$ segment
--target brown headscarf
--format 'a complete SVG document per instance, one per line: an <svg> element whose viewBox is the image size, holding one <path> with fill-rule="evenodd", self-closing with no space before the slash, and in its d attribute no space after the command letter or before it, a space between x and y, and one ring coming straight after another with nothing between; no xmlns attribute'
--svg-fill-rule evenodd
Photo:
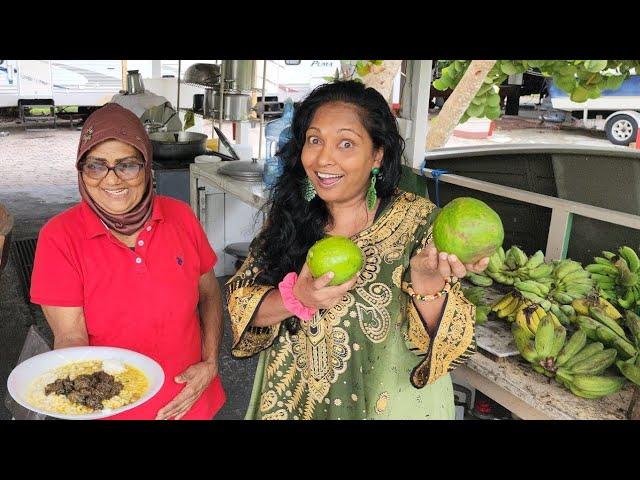
<svg viewBox="0 0 640 480"><path fill-rule="evenodd" d="M108 103L89 116L85 122L82 130L77 154L78 182L81 197L109 228L124 235L131 235L141 228L151 215L154 195L152 177L152 146L147 133L138 117L131 111L115 103ZM146 184L145 192L139 203L131 210L123 214L111 214L100 208L89 194L86 188L79 165L85 154L96 145L108 139L115 139L128 144L140 151L144 159L144 168Z"/></svg>

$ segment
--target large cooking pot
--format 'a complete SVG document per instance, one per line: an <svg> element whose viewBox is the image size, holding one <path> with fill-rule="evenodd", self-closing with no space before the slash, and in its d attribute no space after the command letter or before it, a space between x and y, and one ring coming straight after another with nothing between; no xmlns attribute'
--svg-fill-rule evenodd
<svg viewBox="0 0 640 480"><path fill-rule="evenodd" d="M193 161L197 155L210 155L217 156L226 161L235 160L234 158L218 152L211 152L207 151L206 146L207 136L200 133L179 131L181 132L158 132L149 134L153 150L153 160L158 162L169 161Z"/></svg>
<svg viewBox="0 0 640 480"><path fill-rule="evenodd" d="M127 94L131 95L144 93L145 90L141 75L140 75L138 70L127 70Z"/></svg>
<svg viewBox="0 0 640 480"><path fill-rule="evenodd" d="M242 92L250 92L251 90L254 76L254 60L223 60L222 62L225 73L224 76L225 88L236 90Z"/></svg>
<svg viewBox="0 0 640 480"><path fill-rule="evenodd" d="M223 119L229 121L243 121L248 120L251 110L251 99L250 95L225 90L223 93ZM205 118L218 118L220 110L220 92L212 89L208 89L204 97L203 114Z"/></svg>

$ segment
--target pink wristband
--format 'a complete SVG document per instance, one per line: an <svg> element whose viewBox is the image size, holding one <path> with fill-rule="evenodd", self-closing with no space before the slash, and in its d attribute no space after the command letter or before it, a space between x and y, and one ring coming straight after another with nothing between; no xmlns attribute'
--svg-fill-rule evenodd
<svg viewBox="0 0 640 480"><path fill-rule="evenodd" d="M309 321L314 315L316 310L305 306L296 298L293 292L293 288L299 276L294 272L289 272L278 285L285 308L296 316L305 321Z"/></svg>

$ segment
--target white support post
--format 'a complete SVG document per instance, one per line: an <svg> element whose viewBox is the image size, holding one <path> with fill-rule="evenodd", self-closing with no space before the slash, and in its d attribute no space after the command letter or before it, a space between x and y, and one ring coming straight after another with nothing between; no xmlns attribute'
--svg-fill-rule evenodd
<svg viewBox="0 0 640 480"><path fill-rule="evenodd" d="M152 60L152 69L151 78L155 79L158 78L162 78L162 75L161 60Z"/></svg>
<svg viewBox="0 0 640 480"><path fill-rule="evenodd" d="M405 151L406 164L414 168L419 168L424 160L426 145L426 138L428 126L428 109L431 80L432 60L409 60L407 81L404 86L403 99L403 111L404 119L411 121L405 138L406 142ZM405 104L408 108L408 113L405 108Z"/></svg>
<svg viewBox="0 0 640 480"><path fill-rule="evenodd" d="M250 123L247 119L247 121L240 121L236 122L236 143L244 145L249 144L249 137Z"/></svg>
<svg viewBox="0 0 640 480"><path fill-rule="evenodd" d="M573 215L570 211L560 208L553 208L552 213L549 230L545 256L545 261L557 260L566 258L572 225Z"/></svg>

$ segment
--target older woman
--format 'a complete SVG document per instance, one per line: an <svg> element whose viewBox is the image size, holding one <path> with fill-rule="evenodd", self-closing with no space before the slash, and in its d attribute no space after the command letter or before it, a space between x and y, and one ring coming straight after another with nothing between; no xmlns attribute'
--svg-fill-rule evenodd
<svg viewBox="0 0 640 480"><path fill-rule="evenodd" d="M478 273L487 267L488 257L473 265L464 265L453 255L437 251L429 242L435 206L424 198L397 190L401 169L402 139L387 103L379 93L356 82L339 82L319 87L304 100L295 113L292 128L293 139L284 147L285 169L272 194L270 212L264 228L252 244L250 257L226 286L234 339L233 352L236 357L247 357L261 352L247 419L453 419L454 409L452 385L448 372L465 361L474 350L474 306L463 297L457 278L463 277L468 269ZM310 246L325 235L348 236L360 247L367 259L360 273L341 286L329 286L331 272L314 280L304 259Z"/></svg>
<svg viewBox="0 0 640 480"><path fill-rule="evenodd" d="M211 419L226 400L218 374L218 353L222 332L221 294L213 271L216 255L189 206L179 201L154 194L151 169L152 149L149 139L139 119L131 112L116 104L108 104L87 118L81 134L77 157L78 180L82 202L53 218L40 230L31 285L31 301L40 305L55 335L55 348L92 345L121 347L142 353L159 362L165 373L165 383L155 396L140 406L109 418L117 419Z"/></svg>

